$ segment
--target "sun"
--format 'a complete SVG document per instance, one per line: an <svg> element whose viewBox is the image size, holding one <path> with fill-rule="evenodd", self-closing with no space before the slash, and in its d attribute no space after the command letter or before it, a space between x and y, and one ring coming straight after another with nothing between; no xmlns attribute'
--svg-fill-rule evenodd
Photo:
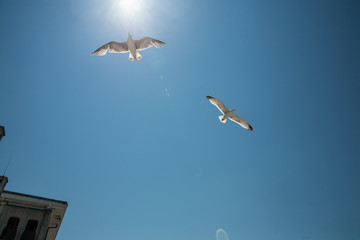
<svg viewBox="0 0 360 240"><path fill-rule="evenodd" d="M122 31L126 33L129 32L135 35L139 33L146 32L151 32L152 27L156 18L155 11L156 9L154 8L156 0L108 0L110 4L107 8L108 11L107 18L111 22L113 27Z"/></svg>
<svg viewBox="0 0 360 240"><path fill-rule="evenodd" d="M132 21L141 18L144 11L146 11L146 5L145 1L141 0L118 0L114 2L114 8L113 10L117 12L122 19L125 20Z"/></svg>

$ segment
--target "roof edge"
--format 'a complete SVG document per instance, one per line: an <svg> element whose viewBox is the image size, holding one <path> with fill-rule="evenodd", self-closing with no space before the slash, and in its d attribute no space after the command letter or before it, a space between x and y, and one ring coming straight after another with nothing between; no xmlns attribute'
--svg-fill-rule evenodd
<svg viewBox="0 0 360 240"><path fill-rule="evenodd" d="M68 202L60 200L53 199L49 198L42 197L26 194L16 192L5 190L4 189L3 193L6 193L18 195L26 197L30 197L34 198L39 199L50 201L61 203L66 205L67 206L68 206Z"/></svg>

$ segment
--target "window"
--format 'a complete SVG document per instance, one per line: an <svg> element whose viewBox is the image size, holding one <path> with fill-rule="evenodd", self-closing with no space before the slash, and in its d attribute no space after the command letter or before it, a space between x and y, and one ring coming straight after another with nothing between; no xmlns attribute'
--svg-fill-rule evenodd
<svg viewBox="0 0 360 240"><path fill-rule="evenodd" d="M20 240L34 240L36 235L36 231L38 223L38 221L36 220L29 220L25 229L25 230L22 234Z"/></svg>
<svg viewBox="0 0 360 240"><path fill-rule="evenodd" d="M0 239L7 240L14 240L16 235L17 229L20 219L16 217L10 217L8 221L6 226L2 232Z"/></svg>

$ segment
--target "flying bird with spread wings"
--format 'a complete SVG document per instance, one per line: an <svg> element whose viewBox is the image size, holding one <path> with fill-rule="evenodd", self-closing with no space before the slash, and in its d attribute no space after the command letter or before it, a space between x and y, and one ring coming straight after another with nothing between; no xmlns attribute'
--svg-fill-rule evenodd
<svg viewBox="0 0 360 240"><path fill-rule="evenodd" d="M129 57L129 61L134 61L134 59L140 60L143 57L137 52L143 50L144 50L153 46L157 48L159 48L165 45L166 45L166 43L156 39L148 37L145 37L139 40L133 40L131 35L128 32L128 40L125 42L120 42L112 41L102 46L93 52L92 55L102 56L106 54L109 50L110 53L123 53L130 52Z"/></svg>
<svg viewBox="0 0 360 240"><path fill-rule="evenodd" d="M219 117L219 118L222 123L226 123L227 118L236 123L237 123L242 126L242 127L251 131L253 131L253 129L251 125L243 118L233 113L236 109L229 110L221 101L217 99L210 96L206 96L207 99L221 111L224 115L220 116Z"/></svg>

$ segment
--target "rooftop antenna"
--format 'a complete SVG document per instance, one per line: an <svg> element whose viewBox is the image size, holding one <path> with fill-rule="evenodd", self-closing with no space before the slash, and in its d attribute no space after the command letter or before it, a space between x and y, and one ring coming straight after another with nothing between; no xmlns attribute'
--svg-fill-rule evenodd
<svg viewBox="0 0 360 240"><path fill-rule="evenodd" d="M3 176L5 176L6 172L11 161L11 157L10 155L8 162L4 171Z"/></svg>

